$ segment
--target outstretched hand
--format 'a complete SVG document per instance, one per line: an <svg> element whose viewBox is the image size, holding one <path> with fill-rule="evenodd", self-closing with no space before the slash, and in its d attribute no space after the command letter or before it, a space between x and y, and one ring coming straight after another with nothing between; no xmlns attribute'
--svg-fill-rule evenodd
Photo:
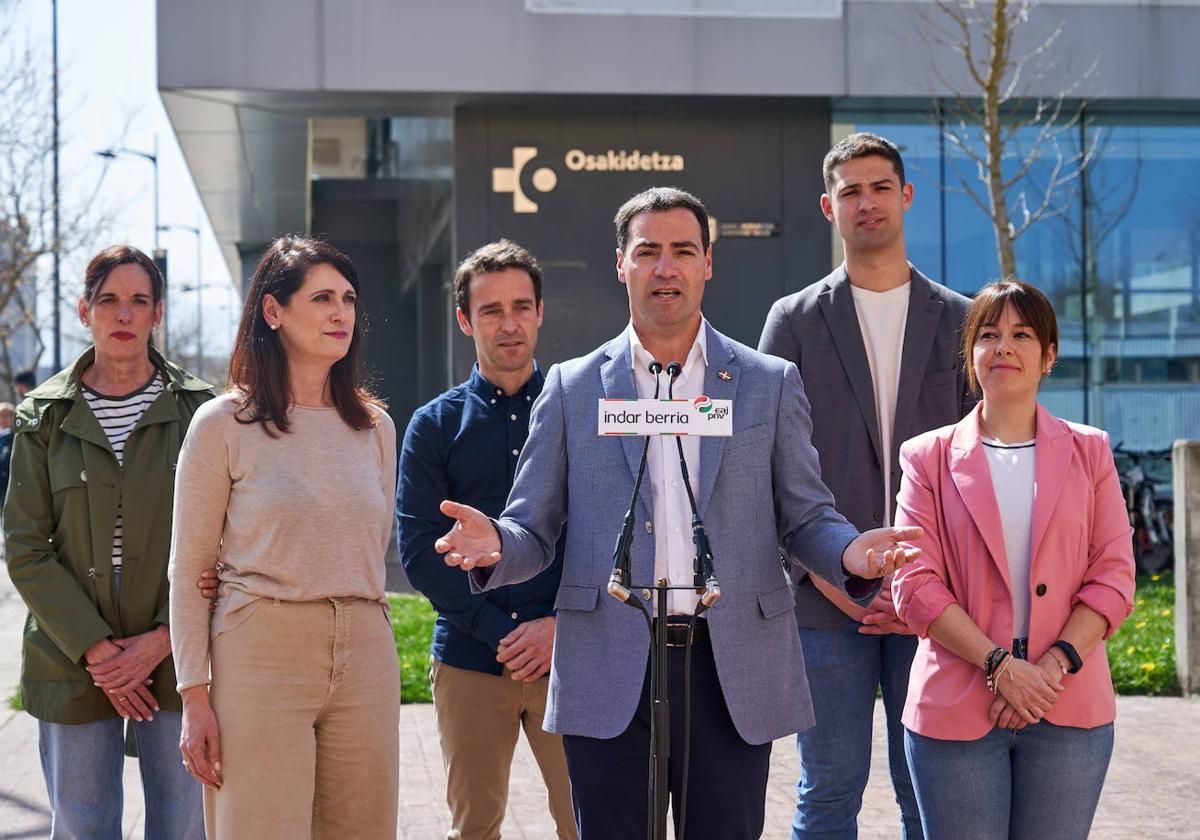
<svg viewBox="0 0 1200 840"><path fill-rule="evenodd" d="M435 542L435 551L446 555L444 560L448 565L461 567L465 572L477 567L492 566L500 560L501 543L499 535L490 520L481 512L470 506L447 500L441 503L440 509L443 514L454 519L455 523L451 530Z"/></svg>
<svg viewBox="0 0 1200 840"><path fill-rule="evenodd" d="M895 570L920 556L920 549L902 547L899 543L919 539L924 532L919 526L904 527L885 527L863 532L845 548L842 557L842 564L847 573L866 579L874 579L892 574Z"/></svg>

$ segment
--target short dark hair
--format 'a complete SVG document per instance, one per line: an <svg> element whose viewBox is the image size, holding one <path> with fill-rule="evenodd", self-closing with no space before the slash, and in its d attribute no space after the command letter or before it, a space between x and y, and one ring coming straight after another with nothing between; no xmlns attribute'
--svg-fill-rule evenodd
<svg viewBox="0 0 1200 840"><path fill-rule="evenodd" d="M1034 330L1041 345L1043 360L1047 355L1051 346L1057 348L1059 339L1057 322L1052 303L1042 291L1031 284L1012 278L988 283L977 292L966 314L963 330L963 351L965 371L972 391L978 394L979 388L973 362L972 350L981 330L998 322L1006 306L1011 304L1022 322Z"/></svg>
<svg viewBox="0 0 1200 840"><path fill-rule="evenodd" d="M230 362L229 381L243 393L235 419L240 423L260 423L269 436L289 432L288 411L291 405L290 372L286 350L279 335L268 327L263 311L263 300L270 293L284 307L304 282L308 271L318 265L329 265L346 279L357 294L359 283L356 270L349 257L322 240L297 235L277 237L266 249L251 278ZM329 376L331 398L342 420L355 431L369 429L376 424L367 404L382 405L364 384L360 361L364 329L361 305L356 304L356 317L347 354L332 365Z"/></svg>
<svg viewBox="0 0 1200 840"><path fill-rule="evenodd" d="M524 270L532 281L535 303L540 304L542 300L542 286L543 272L537 260L528 250L505 238L482 246L469 254L457 267L454 282L454 297L456 306L470 321L470 282L477 276L513 268Z"/></svg>
<svg viewBox="0 0 1200 840"><path fill-rule="evenodd" d="M31 389L36 387L36 377L33 370L27 370L17 373L14 379L14 384L20 386L24 386Z"/></svg>
<svg viewBox="0 0 1200 840"><path fill-rule="evenodd" d="M709 215L703 203L694 195L676 187L652 187L628 199L619 209L614 218L617 246L619 250L624 251L631 222L638 215L644 212L665 212L678 208L686 209L693 213L700 227L702 250L707 254L710 244Z"/></svg>
<svg viewBox="0 0 1200 840"><path fill-rule="evenodd" d="M164 279L158 267L153 260L141 251L128 245L121 244L108 247L95 255L90 261L85 269L83 299L89 306L94 302L104 283L113 270L121 265L132 264L142 267L146 272L150 280L153 303L158 304L163 298Z"/></svg>
<svg viewBox="0 0 1200 840"><path fill-rule="evenodd" d="M883 137L869 132L857 132L846 137L833 146L824 158L822 170L824 184L827 192L832 185L833 171L836 167L848 161L871 156L878 156L890 161L901 185L906 184L904 166L899 150L895 144Z"/></svg>

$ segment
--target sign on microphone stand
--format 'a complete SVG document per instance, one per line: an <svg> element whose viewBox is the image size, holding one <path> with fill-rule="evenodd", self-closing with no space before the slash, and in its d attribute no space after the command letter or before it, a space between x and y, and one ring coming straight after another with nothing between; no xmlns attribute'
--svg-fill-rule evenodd
<svg viewBox="0 0 1200 840"><path fill-rule="evenodd" d="M598 404L598 433L602 436L627 435L650 436L666 435L709 436L731 436L733 432L732 400L714 399L702 395L691 399L599 399Z"/></svg>

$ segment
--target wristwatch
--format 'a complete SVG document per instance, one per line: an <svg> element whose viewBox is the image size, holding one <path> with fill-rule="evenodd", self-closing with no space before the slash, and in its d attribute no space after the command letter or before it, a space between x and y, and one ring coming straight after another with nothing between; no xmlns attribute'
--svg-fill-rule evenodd
<svg viewBox="0 0 1200 840"><path fill-rule="evenodd" d="M1067 673L1071 674L1075 674L1082 668L1083 662L1073 645L1066 641L1061 639L1053 643L1052 647L1060 649L1066 656L1070 664Z"/></svg>

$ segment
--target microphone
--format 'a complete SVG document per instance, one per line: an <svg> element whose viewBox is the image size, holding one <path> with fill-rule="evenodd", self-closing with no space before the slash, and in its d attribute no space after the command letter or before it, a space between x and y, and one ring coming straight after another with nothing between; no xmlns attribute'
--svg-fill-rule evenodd
<svg viewBox="0 0 1200 840"><path fill-rule="evenodd" d="M635 509L647 463L649 436L645 436L644 443L632 496L614 549L613 568L607 588L607 593L626 604L630 598L631 566L630 550L633 536ZM660 388L659 376L663 369L662 364L655 360L648 365L648 370L655 378L654 399L658 399Z"/></svg>
<svg viewBox="0 0 1200 840"><path fill-rule="evenodd" d="M711 607L721 596L721 590L714 571L712 549L696 504L680 436L676 436L677 448L683 480L692 514L692 524L693 541L696 551L694 559L694 584L697 592L700 596L700 607L697 614ZM666 370L670 377L668 392L668 399L673 399L674 383L683 370L679 362L671 361Z"/></svg>

